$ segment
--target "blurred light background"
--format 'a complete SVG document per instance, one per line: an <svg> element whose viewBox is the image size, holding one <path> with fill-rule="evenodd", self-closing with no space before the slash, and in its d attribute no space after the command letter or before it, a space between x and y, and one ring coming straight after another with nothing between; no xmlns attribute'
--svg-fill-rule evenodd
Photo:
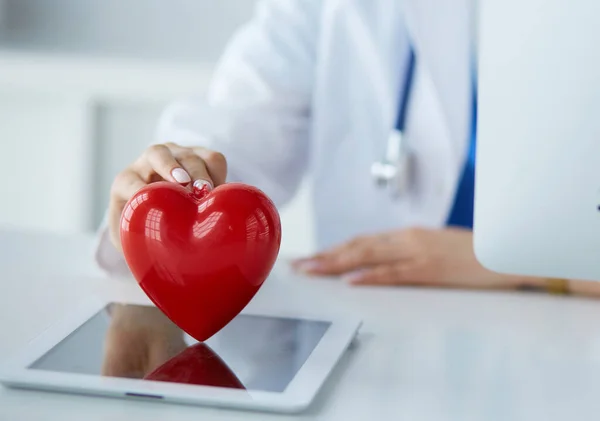
<svg viewBox="0 0 600 421"><path fill-rule="evenodd" d="M0 228L53 231L61 234L95 232L107 206L109 188L116 173L137 157L152 140L158 116L168 103L183 96L203 94L216 61L232 33L251 16L256 0L0 0L0 177ZM304 186L292 203L282 210L283 232L282 255L306 254L313 250L312 218L307 190Z"/></svg>

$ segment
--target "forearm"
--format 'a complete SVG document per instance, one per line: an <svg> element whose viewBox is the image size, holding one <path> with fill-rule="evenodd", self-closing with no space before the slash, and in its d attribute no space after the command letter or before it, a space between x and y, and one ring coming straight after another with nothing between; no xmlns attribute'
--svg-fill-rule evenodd
<svg viewBox="0 0 600 421"><path fill-rule="evenodd" d="M600 282L575 280L569 280L569 290L570 294L580 296L592 297L596 297L600 298Z"/></svg>

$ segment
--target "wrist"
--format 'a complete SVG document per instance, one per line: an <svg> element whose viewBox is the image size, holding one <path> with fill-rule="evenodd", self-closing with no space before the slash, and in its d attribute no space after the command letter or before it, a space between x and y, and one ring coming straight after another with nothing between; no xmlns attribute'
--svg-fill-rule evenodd
<svg viewBox="0 0 600 421"><path fill-rule="evenodd" d="M548 278L534 277L515 277L514 285L517 290L527 291L548 292Z"/></svg>

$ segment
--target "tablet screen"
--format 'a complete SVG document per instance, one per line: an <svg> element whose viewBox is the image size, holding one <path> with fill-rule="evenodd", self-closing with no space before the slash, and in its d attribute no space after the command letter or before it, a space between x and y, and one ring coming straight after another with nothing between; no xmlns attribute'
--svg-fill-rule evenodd
<svg viewBox="0 0 600 421"><path fill-rule="evenodd" d="M111 304L90 319L31 365L31 369L104 376L131 378L273 392L283 392L310 355L330 326L330 322L248 315L240 315L205 343L196 342L176 328L159 310L154 307L124 304Z"/></svg>

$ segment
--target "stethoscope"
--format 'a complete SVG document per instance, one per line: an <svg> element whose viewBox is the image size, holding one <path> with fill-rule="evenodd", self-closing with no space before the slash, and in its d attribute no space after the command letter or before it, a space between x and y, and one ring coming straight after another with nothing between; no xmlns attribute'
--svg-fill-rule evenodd
<svg viewBox="0 0 600 421"><path fill-rule="evenodd" d="M410 156L407 149L404 135L406 124L406 117L408 112L410 96L412 91L415 71L415 53L413 48L410 48L408 63L402 94L399 105L395 127L388 136L385 154L383 159L372 163L371 172L376 184L382 188L387 188L393 197L397 197L403 193L408 187L410 170Z"/></svg>

